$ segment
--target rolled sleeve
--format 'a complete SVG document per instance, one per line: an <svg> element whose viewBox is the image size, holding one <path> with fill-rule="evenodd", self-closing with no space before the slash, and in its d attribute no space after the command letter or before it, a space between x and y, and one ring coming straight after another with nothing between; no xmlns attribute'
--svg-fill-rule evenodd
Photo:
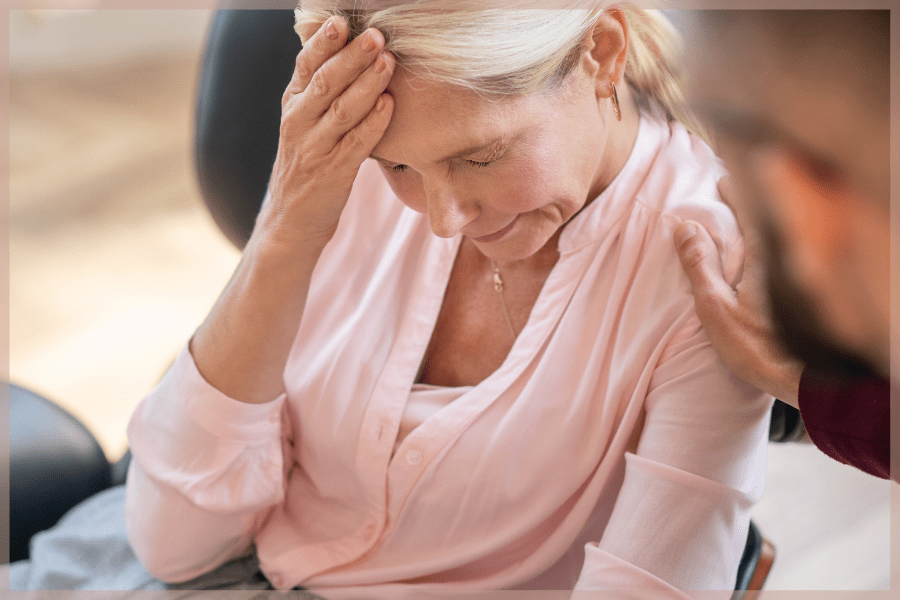
<svg viewBox="0 0 900 600"><path fill-rule="evenodd" d="M284 394L265 404L243 403L226 396L202 378L186 345L172 366L155 389L139 404L128 425L128 436L134 458L146 475L177 490L197 506L213 512L233 512L259 509L283 500L283 448L282 413L285 401Z"/></svg>
<svg viewBox="0 0 900 600"><path fill-rule="evenodd" d="M647 417L636 454L626 453L625 477L611 517L599 543L587 545L585 565L576 589L604 589L612 582L624 589L642 588L657 580L690 595L692 590L733 590L737 568L745 544L751 509L761 495L764 481L768 419L772 399L730 374L711 347L695 315L689 315L667 349L664 361L657 365L645 403Z"/></svg>
<svg viewBox="0 0 900 600"><path fill-rule="evenodd" d="M648 582L656 581L670 590L726 590L734 587L734 575L745 543L750 509L756 501L755 497L719 483L628 452L626 456L626 477L616 505L628 508L615 512L600 543L586 546L586 560L578 589L620 589L647 588Z"/></svg>
<svg viewBox="0 0 900 600"><path fill-rule="evenodd" d="M616 591L615 598L620 599L670 598L674 600L690 600L689 596L678 590L668 583L646 571L613 555L592 543L585 546L585 562L573 595L572 600L583 597L576 592L591 590L607 592ZM591 598L598 598L601 596L592 595Z"/></svg>

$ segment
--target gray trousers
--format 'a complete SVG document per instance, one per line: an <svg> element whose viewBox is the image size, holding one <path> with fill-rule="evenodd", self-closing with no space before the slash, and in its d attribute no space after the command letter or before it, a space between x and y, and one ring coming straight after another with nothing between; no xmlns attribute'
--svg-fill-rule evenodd
<svg viewBox="0 0 900 600"><path fill-rule="evenodd" d="M167 584L151 576L136 558L127 540L124 515L125 485L103 491L71 509L53 528L35 535L31 542L30 560L10 564L10 590L25 591L48 590L84 590L161 591L160 597L169 600L203 597L199 592L205 590L258 590L259 594L242 594L240 598L287 598L301 600L325 600L307 591L293 591L287 596L281 592L276 592L260 571L256 553L229 562L192 580L176 584ZM115 599L131 597L144 598L145 594L114 594ZM28 598L40 596L29 594ZM82 598L83 594L72 597Z"/></svg>

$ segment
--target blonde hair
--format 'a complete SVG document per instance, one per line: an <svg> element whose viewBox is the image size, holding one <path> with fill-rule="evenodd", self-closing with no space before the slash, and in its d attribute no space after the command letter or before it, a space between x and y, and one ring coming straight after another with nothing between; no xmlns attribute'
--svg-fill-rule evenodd
<svg viewBox="0 0 900 600"><path fill-rule="evenodd" d="M629 27L629 45L624 76L640 109L668 120L678 120L689 130L708 141L704 130L687 109L681 85L683 44L680 35L660 11L643 9L629 2L598 2L611 6L601 7L596 0L570 0L564 8L485 8L484 0L454 0L449 10L447 0L416 0L377 7L375 3L356 0L304 0L302 8L296 10L296 31L302 36L313 32L333 15L340 15L349 23L350 40L372 26L385 35L386 49L396 55L398 67L414 75L465 88L490 98L551 91L557 89L577 66L582 47L604 9L614 6L623 11Z"/></svg>

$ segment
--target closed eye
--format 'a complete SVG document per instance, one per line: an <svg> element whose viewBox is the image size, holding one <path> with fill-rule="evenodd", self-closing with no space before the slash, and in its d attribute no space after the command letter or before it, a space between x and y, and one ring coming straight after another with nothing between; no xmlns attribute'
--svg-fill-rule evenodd
<svg viewBox="0 0 900 600"><path fill-rule="evenodd" d="M405 172L408 168L408 166L403 164L394 165L386 166L388 170L394 173L400 173ZM465 162L470 165L481 168L489 166L494 161L476 161L467 159Z"/></svg>

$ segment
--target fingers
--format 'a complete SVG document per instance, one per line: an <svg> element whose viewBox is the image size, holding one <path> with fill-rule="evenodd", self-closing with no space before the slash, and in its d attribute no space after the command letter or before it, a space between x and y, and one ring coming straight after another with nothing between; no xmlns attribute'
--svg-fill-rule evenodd
<svg viewBox="0 0 900 600"><path fill-rule="evenodd" d="M724 175L717 181L717 188L721 198L735 213L737 216L737 210L733 203L734 201L734 185L732 176L728 175Z"/></svg>
<svg viewBox="0 0 900 600"><path fill-rule="evenodd" d="M333 102L322 120L321 140L330 146L335 146L366 118L370 115L377 106L392 76L396 60L391 53L383 52L375 62L348 88L338 97ZM381 123L379 115L375 114L367 126L352 135L365 135L371 125ZM379 109L374 113L381 113Z"/></svg>
<svg viewBox="0 0 900 600"><path fill-rule="evenodd" d="M325 22L303 47L296 60L294 73L282 99L282 108L295 96L306 90L314 75L325 63L332 56L345 46L348 33L346 22L341 17L334 17Z"/></svg>
<svg viewBox="0 0 900 600"><path fill-rule="evenodd" d="M318 118L330 109L334 101L383 55L384 37L377 29L369 29L326 60L322 66L315 71L304 93L297 97L303 113L313 118Z"/></svg>
<svg viewBox="0 0 900 600"><path fill-rule="evenodd" d="M734 213L742 234L748 244L752 243L757 244L759 236L754 226L754 220L750 214L746 199L742 197L735 185L732 177L727 175L719 179L717 187L721 199L731 208Z"/></svg>
<svg viewBox="0 0 900 600"><path fill-rule="evenodd" d="M703 227L692 221L685 221L674 232L674 242L683 269L690 280L698 307L698 312L702 311L701 303L734 302L735 292L725 280L718 251L712 239Z"/></svg>
<svg viewBox="0 0 900 600"><path fill-rule="evenodd" d="M350 164L360 164L369 156L382 137L389 123L393 108L393 100L390 94L384 93L378 98L375 105L360 123L345 134L339 144L338 152L346 156Z"/></svg>

